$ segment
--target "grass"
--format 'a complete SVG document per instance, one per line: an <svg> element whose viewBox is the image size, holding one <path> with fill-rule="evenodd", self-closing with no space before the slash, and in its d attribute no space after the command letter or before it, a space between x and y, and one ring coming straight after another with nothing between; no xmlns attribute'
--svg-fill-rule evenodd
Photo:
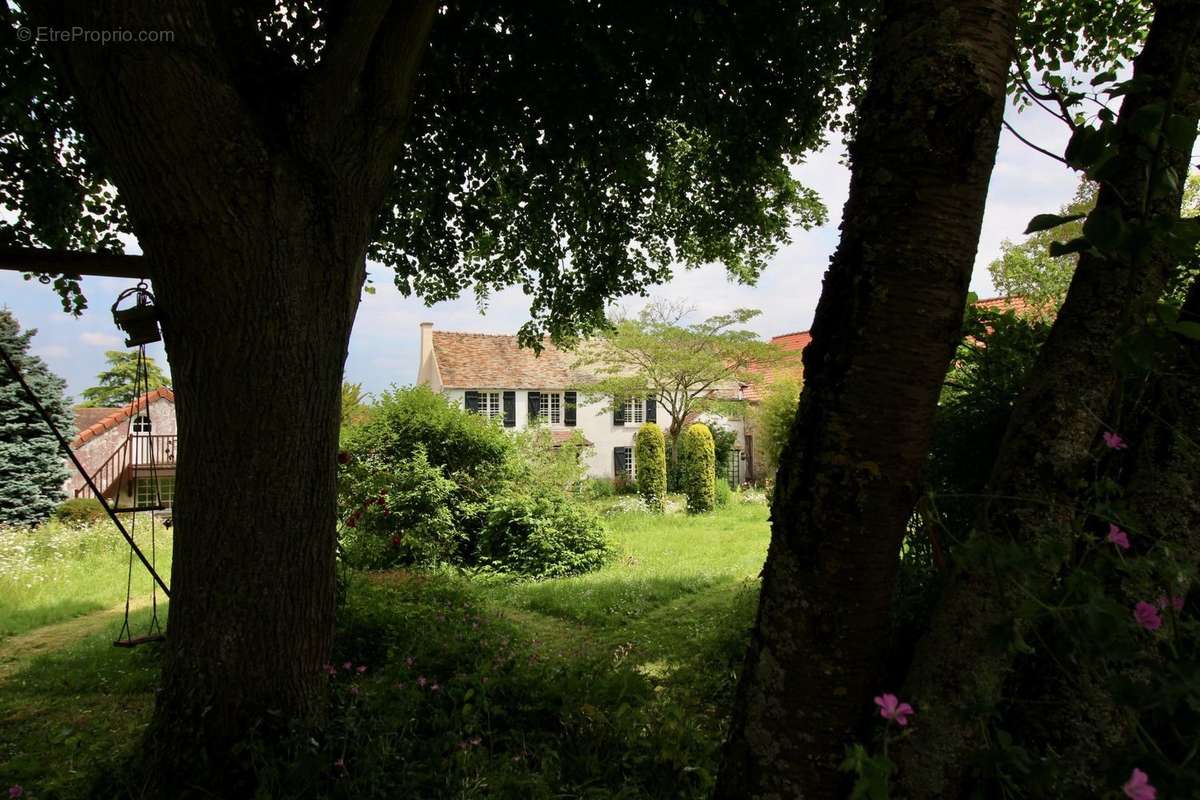
<svg viewBox="0 0 1200 800"><path fill-rule="evenodd" d="M270 754L247 748L270 797L700 798L709 793L737 667L744 649L768 536L765 506L736 502L706 516L616 513L608 517L615 557L592 574L539 582L464 578L454 574L388 573L354 577L347 604L339 611L336 662L368 666L364 674L342 669L330 681L333 716L323 735L299 739ZM44 590L17 605L6 593L1 618L8 629L40 617L57 623L10 637L0 661L0 788L19 782L32 797L88 797L103 775L106 794L122 777L149 718L158 667L156 649L118 650L109 644L120 617L102 611L72 620L86 605L68 609L62 600L91 585L90 608L105 609L114 595L101 592L102 572L123 591L124 562L102 544L73 549L59 542L24 557L64 582L58 591Z"/></svg>
<svg viewBox="0 0 1200 800"><path fill-rule="evenodd" d="M35 529L0 528L0 640L58 622L110 608L124 601L130 549L114 526L106 521L85 527L52 521ZM157 561L161 575L170 574L171 535L159 527ZM151 579L135 561L133 575L135 595L149 594ZM149 558L150 538L146 520L140 518L134 537Z"/></svg>

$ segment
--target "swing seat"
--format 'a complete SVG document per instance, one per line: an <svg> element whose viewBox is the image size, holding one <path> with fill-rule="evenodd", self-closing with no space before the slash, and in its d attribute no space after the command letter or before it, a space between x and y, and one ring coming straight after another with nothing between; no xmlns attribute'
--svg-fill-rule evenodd
<svg viewBox="0 0 1200 800"><path fill-rule="evenodd" d="M166 638L164 634L156 634L141 637L125 639L119 639L112 642L115 647L132 648L140 645L157 642L163 642Z"/></svg>

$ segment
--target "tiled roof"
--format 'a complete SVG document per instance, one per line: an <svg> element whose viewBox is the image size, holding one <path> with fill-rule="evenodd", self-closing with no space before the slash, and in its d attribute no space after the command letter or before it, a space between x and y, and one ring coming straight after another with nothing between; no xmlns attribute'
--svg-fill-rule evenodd
<svg viewBox="0 0 1200 800"><path fill-rule="evenodd" d="M120 408L112 407L91 407L77 406L73 408L75 426L77 431L84 431L115 413L120 411Z"/></svg>
<svg viewBox="0 0 1200 800"><path fill-rule="evenodd" d="M803 366L799 355L811 341L810 331L802 331L773 336L770 342L785 351L796 355L783 365L767 366L754 365L749 369L763 377L742 386L742 397L751 402L756 402L762 399L766 389L770 384L782 377L789 376L801 380L803 375Z"/></svg>
<svg viewBox="0 0 1200 800"><path fill-rule="evenodd" d="M974 305L987 308L995 308L1001 311L1012 311L1019 315L1035 312L1037 310L1033 303L1029 302L1026 298L1018 296L1011 296L1009 297L1000 297L977 300Z"/></svg>
<svg viewBox="0 0 1200 800"><path fill-rule="evenodd" d="M78 435L71 443L71 447L79 447L94 438L115 427L160 398L174 403L174 393L169 387L163 387L144 394L131 404L119 409L105 409L109 414L85 428L81 425Z"/></svg>
<svg viewBox="0 0 1200 800"><path fill-rule="evenodd" d="M518 347L517 336L433 331L432 343L443 385L447 388L474 389L553 389L574 386L582 382L582 378L571 366L576 359L575 355L557 348L547 340L539 356L530 349Z"/></svg>
<svg viewBox="0 0 1200 800"><path fill-rule="evenodd" d="M555 429L550 432L553 445L557 447L562 445L571 440L573 436L578 436L584 446L591 446L593 443L576 430L565 430Z"/></svg>

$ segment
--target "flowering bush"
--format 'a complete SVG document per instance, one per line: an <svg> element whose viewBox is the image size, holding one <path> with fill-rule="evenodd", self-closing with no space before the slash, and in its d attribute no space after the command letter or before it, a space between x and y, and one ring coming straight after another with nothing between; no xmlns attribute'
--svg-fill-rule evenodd
<svg viewBox="0 0 1200 800"><path fill-rule="evenodd" d="M558 577L590 571L599 567L609 554L603 524L589 509L562 496L529 494L512 492L494 499L489 505L486 522L479 543L479 562L503 571L516 573L536 578Z"/></svg>

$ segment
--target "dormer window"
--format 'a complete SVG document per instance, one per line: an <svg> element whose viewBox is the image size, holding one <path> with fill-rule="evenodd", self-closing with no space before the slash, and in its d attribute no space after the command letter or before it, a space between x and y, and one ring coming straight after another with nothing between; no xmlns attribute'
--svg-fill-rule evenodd
<svg viewBox="0 0 1200 800"><path fill-rule="evenodd" d="M142 414L135 417L132 422L132 432L142 434L151 434L151 421L148 415Z"/></svg>

